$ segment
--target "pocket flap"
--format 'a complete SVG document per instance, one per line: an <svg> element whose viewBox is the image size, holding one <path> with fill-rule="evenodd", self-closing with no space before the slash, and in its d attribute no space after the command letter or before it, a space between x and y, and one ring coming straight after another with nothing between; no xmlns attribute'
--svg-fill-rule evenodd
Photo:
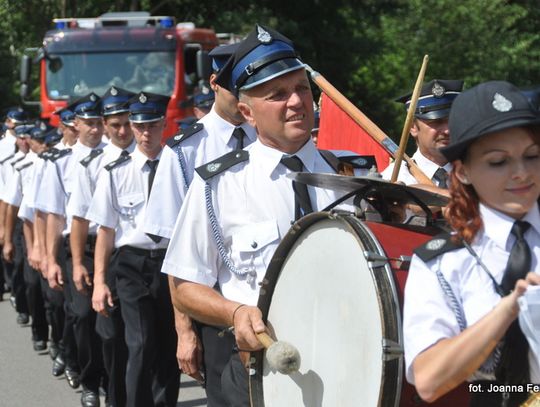
<svg viewBox="0 0 540 407"><path fill-rule="evenodd" d="M269 244L275 241L279 238L279 230L277 224L277 222L272 220L248 225L242 227L236 230L232 237L232 245L234 251L245 252L254 252L259 250Z"/></svg>
<svg viewBox="0 0 540 407"><path fill-rule="evenodd" d="M144 194L140 193L135 193L137 194L132 194L121 196L118 197L118 202L119 206L126 208L135 207L144 202L145 200Z"/></svg>

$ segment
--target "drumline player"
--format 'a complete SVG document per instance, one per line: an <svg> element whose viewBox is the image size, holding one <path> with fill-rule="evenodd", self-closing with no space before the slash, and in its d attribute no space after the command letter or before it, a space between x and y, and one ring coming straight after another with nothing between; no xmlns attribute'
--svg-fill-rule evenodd
<svg viewBox="0 0 540 407"><path fill-rule="evenodd" d="M273 30L257 26L239 46L217 77L216 83L239 96L239 108L249 124L256 128L258 139L244 150L234 151L198 168L179 214L161 272L174 276L171 291L173 303L179 310L204 323L221 327L234 327L236 347L227 349L229 360L222 377L223 394L228 398L228 405L249 406L247 371L238 351L251 351L263 348L254 334L265 330L261 312L256 306L261 281L274 251L294 220L314 210L319 210L339 198L333 191L293 184L286 174L301 171L332 173L336 171L317 150L311 139L314 118L312 93L303 63L299 60L290 40ZM219 291L212 288L219 283Z"/></svg>
<svg viewBox="0 0 540 407"><path fill-rule="evenodd" d="M504 386L504 392L489 392L492 384L511 385L540 382L540 371L537 360L528 349L528 345L516 319L519 310L517 300L529 286L540 284L540 217L538 201L540 194L540 116L516 87L506 82L486 82L467 90L455 99L449 118L450 143L440 151L454 165L450 177L450 202L445 216L454 231L452 235L438 236L415 251L405 289L404 322L404 336L407 379L415 385L421 397L429 402L437 399L464 381L476 383L484 391L471 394L471 406L517 406L528 396Z"/></svg>

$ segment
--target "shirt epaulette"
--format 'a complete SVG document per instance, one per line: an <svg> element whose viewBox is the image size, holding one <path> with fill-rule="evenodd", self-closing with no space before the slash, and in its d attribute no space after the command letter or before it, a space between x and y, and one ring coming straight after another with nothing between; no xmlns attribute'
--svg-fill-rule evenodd
<svg viewBox="0 0 540 407"><path fill-rule="evenodd" d="M182 142L190 137L195 134L201 131L204 127L205 126L201 123L197 122L188 128L184 130L180 133L172 137L167 140L166 144L171 148Z"/></svg>
<svg viewBox="0 0 540 407"><path fill-rule="evenodd" d="M99 148L100 149L95 149L90 152L90 154L81 160L80 163L83 167L87 168L90 163L97 157L103 153L104 151L103 149Z"/></svg>
<svg viewBox="0 0 540 407"><path fill-rule="evenodd" d="M236 150L228 153L218 158L195 169L195 170L205 181L221 173L235 165L242 162L249 160L249 152L242 150Z"/></svg>
<svg viewBox="0 0 540 407"><path fill-rule="evenodd" d="M19 171L19 172L28 167L34 164L33 163L32 161L25 163L22 165L15 168L15 170Z"/></svg>
<svg viewBox="0 0 540 407"><path fill-rule="evenodd" d="M20 157L19 157L15 160L11 162L10 161L11 166L15 167L16 164L23 160L26 156L25 155Z"/></svg>
<svg viewBox="0 0 540 407"><path fill-rule="evenodd" d="M371 169L374 165L376 168L376 161L374 156L370 155L364 155L366 156L358 155L352 155L348 156L341 156L337 158L341 162L350 164L356 169Z"/></svg>
<svg viewBox="0 0 540 407"><path fill-rule="evenodd" d="M54 148L51 149L46 151L44 151L38 154L38 157L44 160L48 160L51 156L54 150L58 150Z"/></svg>
<svg viewBox="0 0 540 407"><path fill-rule="evenodd" d="M121 154L117 159L111 162L104 167L107 171L111 171L114 168L127 161L131 159L131 156L127 154Z"/></svg>
<svg viewBox="0 0 540 407"><path fill-rule="evenodd" d="M421 246L416 248L414 252L419 258L425 262L429 261L447 252L459 249L465 246L461 241L456 243L449 233L445 232L436 236Z"/></svg>
<svg viewBox="0 0 540 407"><path fill-rule="evenodd" d="M3 164L15 156L15 153L14 153L10 155L1 160L0 159L0 164Z"/></svg>
<svg viewBox="0 0 540 407"><path fill-rule="evenodd" d="M52 162L54 162L59 159L67 155L72 153L72 149L70 148L64 148L66 149L57 150L53 152L51 152L49 159Z"/></svg>

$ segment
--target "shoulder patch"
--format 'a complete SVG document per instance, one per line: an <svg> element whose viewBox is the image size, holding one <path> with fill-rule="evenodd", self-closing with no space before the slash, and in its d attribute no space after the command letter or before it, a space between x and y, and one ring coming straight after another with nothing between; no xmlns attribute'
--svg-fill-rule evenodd
<svg viewBox="0 0 540 407"><path fill-rule="evenodd" d="M91 151L89 155L82 159L80 162L81 165L86 168L95 158L102 154L104 150L100 148L99 149L95 149Z"/></svg>
<svg viewBox="0 0 540 407"><path fill-rule="evenodd" d="M370 155L363 156L359 155L353 155L349 156L342 156L337 158L341 162L350 164L356 169L371 169L374 165L376 168L376 161L374 156Z"/></svg>
<svg viewBox="0 0 540 407"><path fill-rule="evenodd" d="M70 148L66 148L64 149L54 151L56 152L51 152L49 159L52 162L54 162L59 159L72 153L72 149Z"/></svg>
<svg viewBox="0 0 540 407"><path fill-rule="evenodd" d="M38 154L38 157L44 160L48 160L51 154L51 151L49 150L45 151L44 151Z"/></svg>
<svg viewBox="0 0 540 407"><path fill-rule="evenodd" d="M21 156L19 157L15 160L10 162L11 166L15 167L16 164L23 160L26 156Z"/></svg>
<svg viewBox="0 0 540 407"><path fill-rule="evenodd" d="M174 136L168 139L166 143L171 148L175 146L184 141L193 135L201 131L204 127L205 126L201 123L197 123L199 122L193 124L193 125Z"/></svg>
<svg viewBox="0 0 540 407"><path fill-rule="evenodd" d="M104 168L108 171L110 171L114 168L125 162L130 160L131 158L132 157L128 154L121 154L120 157L106 165Z"/></svg>
<svg viewBox="0 0 540 407"><path fill-rule="evenodd" d="M425 262L429 261L447 252L459 249L465 246L462 242L457 243L452 239L450 234L445 232L436 236L432 239L427 242L423 245L415 249L414 252L417 256Z"/></svg>
<svg viewBox="0 0 540 407"><path fill-rule="evenodd" d="M0 161L0 164L3 164L14 157L15 155L15 153L12 154L6 157Z"/></svg>
<svg viewBox="0 0 540 407"><path fill-rule="evenodd" d="M26 168L27 168L32 165L33 165L33 162L31 161L29 162L28 162L16 167L15 169L20 172L21 171Z"/></svg>
<svg viewBox="0 0 540 407"><path fill-rule="evenodd" d="M249 152L242 150L235 150L220 157L195 169L195 170L205 181L221 173L235 165L242 162L249 160Z"/></svg>

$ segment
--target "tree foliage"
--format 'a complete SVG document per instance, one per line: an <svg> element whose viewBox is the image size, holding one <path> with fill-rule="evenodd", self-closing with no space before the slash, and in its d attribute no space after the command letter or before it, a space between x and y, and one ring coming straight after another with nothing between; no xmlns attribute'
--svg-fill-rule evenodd
<svg viewBox="0 0 540 407"><path fill-rule="evenodd" d="M464 78L468 87L485 80L505 79L524 87L540 83L540 10L537 0L303 0L231 0L225 3L220 0L39 0L0 0L0 53L3 62L0 66L0 90L3 96L2 107L18 103L18 64L24 48L39 46L46 30L51 28L53 17L85 17L96 16L109 11L146 10L155 15L174 15L178 21L191 21L199 26L210 27L219 32L247 33L257 22L273 27L293 39L305 62L320 72L377 123L391 135L399 134L404 118L403 107L393 102L394 98L412 89L424 54L429 54L430 58L426 79L441 78Z"/></svg>

